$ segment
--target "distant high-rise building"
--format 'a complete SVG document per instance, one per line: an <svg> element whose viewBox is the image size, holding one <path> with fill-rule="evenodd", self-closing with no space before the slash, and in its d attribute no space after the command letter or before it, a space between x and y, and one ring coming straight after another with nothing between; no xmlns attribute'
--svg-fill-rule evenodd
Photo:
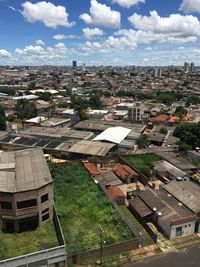
<svg viewBox="0 0 200 267"><path fill-rule="evenodd" d="M194 70L194 63L192 62L190 66L190 72L192 73Z"/></svg>
<svg viewBox="0 0 200 267"><path fill-rule="evenodd" d="M154 71L154 78L161 78L162 74L162 70L159 68L155 68Z"/></svg>
<svg viewBox="0 0 200 267"><path fill-rule="evenodd" d="M184 65L184 72L187 73L189 72L189 63L185 62Z"/></svg>
<svg viewBox="0 0 200 267"><path fill-rule="evenodd" d="M77 67L77 61L72 61L72 66L75 70Z"/></svg>

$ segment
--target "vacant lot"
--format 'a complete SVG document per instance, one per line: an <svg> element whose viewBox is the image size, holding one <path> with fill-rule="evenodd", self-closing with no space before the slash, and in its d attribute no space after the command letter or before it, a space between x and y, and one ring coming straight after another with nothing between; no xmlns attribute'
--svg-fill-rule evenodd
<svg viewBox="0 0 200 267"><path fill-rule="evenodd" d="M0 231L0 260L1 260L18 256L39 251L45 249L55 247L59 245L57 239L56 234L53 223L49 221L45 224L40 227L39 227L34 231L26 232L18 234L7 234Z"/></svg>
<svg viewBox="0 0 200 267"><path fill-rule="evenodd" d="M107 198L97 185L94 183L89 174L80 163L72 163L71 165L61 166L53 164L50 164L50 169L54 180L55 196L56 207L67 245L68 253L71 255L79 252L100 247L100 232L99 225L100 223L104 231L103 238L106 244L111 244L133 238L133 237L129 230Z"/></svg>
<svg viewBox="0 0 200 267"><path fill-rule="evenodd" d="M126 156L123 157L128 163L137 169L142 173L147 176L150 176L151 172L152 164L160 159L157 155L153 154L146 154L144 155Z"/></svg>

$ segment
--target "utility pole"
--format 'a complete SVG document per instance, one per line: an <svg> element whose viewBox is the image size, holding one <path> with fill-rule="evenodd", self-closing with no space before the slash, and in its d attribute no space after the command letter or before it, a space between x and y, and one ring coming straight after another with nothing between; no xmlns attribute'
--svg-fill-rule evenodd
<svg viewBox="0 0 200 267"><path fill-rule="evenodd" d="M103 263L103 232L104 232L102 227L99 223L100 235L100 265L104 264Z"/></svg>

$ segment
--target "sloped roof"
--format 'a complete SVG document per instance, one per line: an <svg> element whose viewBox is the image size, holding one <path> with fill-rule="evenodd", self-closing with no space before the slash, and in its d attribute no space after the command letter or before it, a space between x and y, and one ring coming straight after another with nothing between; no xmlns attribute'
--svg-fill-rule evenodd
<svg viewBox="0 0 200 267"><path fill-rule="evenodd" d="M27 191L38 189L52 182L52 178L47 165L45 158L43 154L42 149L38 148L28 149L16 151L2 152L0 155L0 192L6 192L11 193Z"/></svg>
<svg viewBox="0 0 200 267"><path fill-rule="evenodd" d="M111 142L117 144L119 144L126 138L129 133L130 135L131 130L127 128L122 127L118 126L120 127L111 127L107 129L103 132L94 138L93 140L98 141L106 141Z"/></svg>
<svg viewBox="0 0 200 267"><path fill-rule="evenodd" d="M73 153L82 154L91 155L102 156L106 156L111 149L115 146L114 144L110 144L101 142L89 141L84 140L79 142L78 142L71 147L68 151L68 152Z"/></svg>
<svg viewBox="0 0 200 267"><path fill-rule="evenodd" d="M176 182L174 181L163 187L163 188L177 199L187 207L191 210L196 213L199 213L200 211L200 187L191 182Z"/></svg>

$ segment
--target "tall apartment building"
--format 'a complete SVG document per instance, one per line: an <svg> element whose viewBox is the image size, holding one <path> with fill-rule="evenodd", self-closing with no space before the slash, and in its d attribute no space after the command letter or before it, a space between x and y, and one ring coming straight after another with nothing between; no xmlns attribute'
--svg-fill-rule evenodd
<svg viewBox="0 0 200 267"><path fill-rule="evenodd" d="M144 104L140 102L135 102L137 103L134 103L132 107L129 107L128 112L128 120L131 121L135 122L136 121L143 121L141 120L145 119L144 106Z"/></svg>

